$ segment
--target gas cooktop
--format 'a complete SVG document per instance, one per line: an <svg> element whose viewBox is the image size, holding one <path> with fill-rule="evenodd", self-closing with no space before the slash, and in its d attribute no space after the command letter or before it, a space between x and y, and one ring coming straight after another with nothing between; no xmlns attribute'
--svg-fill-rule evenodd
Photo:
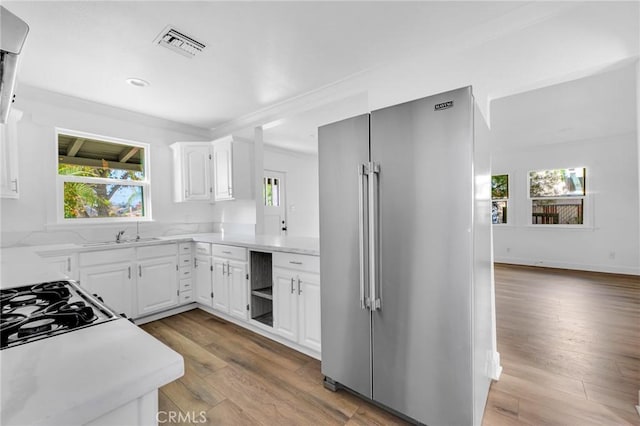
<svg viewBox="0 0 640 426"><path fill-rule="evenodd" d="M96 298L89 295L74 282L62 280L0 290L0 349L4 349L41 339L72 331L120 318Z"/></svg>

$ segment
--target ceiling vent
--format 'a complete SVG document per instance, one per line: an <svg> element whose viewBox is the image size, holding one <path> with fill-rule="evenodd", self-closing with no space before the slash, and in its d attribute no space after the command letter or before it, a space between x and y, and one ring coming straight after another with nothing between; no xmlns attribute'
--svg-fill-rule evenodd
<svg viewBox="0 0 640 426"><path fill-rule="evenodd" d="M154 41L158 45L163 46L176 52L184 56L191 58L202 51L206 47L203 43L199 42L170 26L167 26Z"/></svg>

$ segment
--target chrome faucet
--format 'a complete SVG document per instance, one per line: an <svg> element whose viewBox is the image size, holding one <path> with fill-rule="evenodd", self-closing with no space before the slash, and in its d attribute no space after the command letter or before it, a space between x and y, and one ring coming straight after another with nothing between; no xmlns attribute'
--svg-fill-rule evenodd
<svg viewBox="0 0 640 426"><path fill-rule="evenodd" d="M116 243L120 243L121 241L121 237L124 235L125 231L126 230L122 230L118 232L116 236Z"/></svg>

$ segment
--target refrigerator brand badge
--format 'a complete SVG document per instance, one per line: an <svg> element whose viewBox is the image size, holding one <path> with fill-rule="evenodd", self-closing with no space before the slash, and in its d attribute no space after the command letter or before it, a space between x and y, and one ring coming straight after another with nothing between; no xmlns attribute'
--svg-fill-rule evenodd
<svg viewBox="0 0 640 426"><path fill-rule="evenodd" d="M453 106L453 101L448 101L446 102L435 104L434 110L437 111L446 109L454 107Z"/></svg>

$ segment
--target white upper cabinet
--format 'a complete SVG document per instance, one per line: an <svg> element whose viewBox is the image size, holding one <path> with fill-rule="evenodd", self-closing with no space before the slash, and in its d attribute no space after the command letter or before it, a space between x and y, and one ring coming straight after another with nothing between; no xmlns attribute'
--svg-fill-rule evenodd
<svg viewBox="0 0 640 426"><path fill-rule="evenodd" d="M232 136L228 136L213 141L213 189L214 201L222 201L238 199L253 199L253 146L249 143L238 139Z"/></svg>
<svg viewBox="0 0 640 426"><path fill-rule="evenodd" d="M227 136L210 142L177 142L171 145L174 157L174 174L175 178L174 195L174 201L178 202L191 201L207 201L211 202L253 198L253 145L249 142L238 139L232 136Z"/></svg>
<svg viewBox="0 0 640 426"><path fill-rule="evenodd" d="M213 142L213 155L214 177L214 197L215 201L231 200L234 199L233 194L233 162L232 141L231 137L218 140Z"/></svg>
<svg viewBox="0 0 640 426"><path fill-rule="evenodd" d="M191 201L212 201L211 166L211 144L208 142L180 142L170 145L173 151L174 163L174 201L178 202Z"/></svg>
<svg viewBox="0 0 640 426"><path fill-rule="evenodd" d="M0 124L0 197L5 198L19 198L18 163L18 153L17 124L22 116L22 112L12 109L6 124Z"/></svg>

